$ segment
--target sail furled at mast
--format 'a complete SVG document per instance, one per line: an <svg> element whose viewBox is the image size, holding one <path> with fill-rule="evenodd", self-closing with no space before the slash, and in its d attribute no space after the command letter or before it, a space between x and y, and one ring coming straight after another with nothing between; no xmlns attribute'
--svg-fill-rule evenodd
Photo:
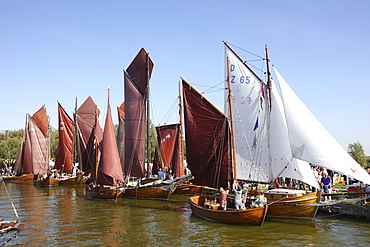
<svg viewBox="0 0 370 247"><path fill-rule="evenodd" d="M55 163L55 167L58 171L66 173L71 173L73 170L74 143L74 122L69 116L59 102L58 104L58 113L59 127L58 131L59 135L59 140Z"/></svg>
<svg viewBox="0 0 370 247"><path fill-rule="evenodd" d="M304 104L290 87L278 71L274 68L280 87L283 102L284 106L291 148L293 157L338 172L366 183L370 184L370 176L346 151L324 127Z"/></svg>
<svg viewBox="0 0 370 247"><path fill-rule="evenodd" d="M187 162L192 174L194 177L193 183L217 188L221 186L225 188L228 186L228 182L232 181L233 177L232 172L230 140L230 132L228 118L213 105L188 83L182 79L182 83L184 104L183 106L184 112L184 118Z"/></svg>
<svg viewBox="0 0 370 247"><path fill-rule="evenodd" d="M240 58L225 42L225 56L229 61L229 66L225 66L230 75L230 81L233 98L232 106L234 118L234 135L236 158L235 156L236 174L237 179L257 182L269 182L273 179L270 170L270 165L268 151L268 118L269 110L267 97L265 93L266 87L262 81ZM229 97L225 94L225 98Z"/></svg>
<svg viewBox="0 0 370 247"><path fill-rule="evenodd" d="M124 173L127 175L140 178L145 176L144 160L145 150L145 129L147 117L147 107L146 103L147 95L147 88L154 64L150 58L148 53L142 48L124 73L124 83L125 105L125 154Z"/></svg>

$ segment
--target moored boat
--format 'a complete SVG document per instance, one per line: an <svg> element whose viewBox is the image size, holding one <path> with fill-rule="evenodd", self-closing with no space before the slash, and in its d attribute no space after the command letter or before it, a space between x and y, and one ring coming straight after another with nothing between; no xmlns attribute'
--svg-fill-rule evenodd
<svg viewBox="0 0 370 247"><path fill-rule="evenodd" d="M11 182L31 183L35 183L37 179L37 175L35 174L23 174L19 176L11 176L3 175L2 177L4 181Z"/></svg>
<svg viewBox="0 0 370 247"><path fill-rule="evenodd" d="M110 93L108 88L108 106L103 135L102 140L100 144L101 154L98 167L94 168L95 174L93 177L95 180L85 189L87 197L93 199L109 199L114 200L122 196L125 190L123 186L123 181L124 181L121 164L115 137L113 123L111 114L111 110L109 98ZM95 140L95 146L96 153L99 148L97 143Z"/></svg>
<svg viewBox="0 0 370 247"><path fill-rule="evenodd" d="M87 182L88 181L88 177L87 177L82 174L78 175L76 175L64 176L58 177L59 185L85 185Z"/></svg>
<svg viewBox="0 0 370 247"><path fill-rule="evenodd" d="M219 210L219 204L215 202L208 203L206 200L206 196L198 195L189 197L189 202L192 212L198 216L205 219L212 221L231 224L241 224L258 225L258 226L262 225L265 219L268 208L268 206L259 207L255 208L250 208L242 210L234 210L232 207L227 210Z"/></svg>
<svg viewBox="0 0 370 247"><path fill-rule="evenodd" d="M39 187L51 187L58 186L59 184L59 180L51 176L47 175L48 176L40 175L39 176L36 182L36 186Z"/></svg>
<svg viewBox="0 0 370 247"><path fill-rule="evenodd" d="M316 215L318 208L318 204L317 204L320 200L321 191L315 192L308 192L305 190L283 189L273 189L263 192L268 201L269 205L268 215L278 217L304 218L312 218Z"/></svg>

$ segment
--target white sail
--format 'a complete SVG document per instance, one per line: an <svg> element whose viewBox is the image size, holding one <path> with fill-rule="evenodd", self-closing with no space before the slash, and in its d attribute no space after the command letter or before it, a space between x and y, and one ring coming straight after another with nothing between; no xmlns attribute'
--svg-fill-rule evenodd
<svg viewBox="0 0 370 247"><path fill-rule="evenodd" d="M268 158L267 126L268 102L267 98L264 94L264 85L261 81L243 62L235 53L225 46L225 56L229 61L230 67L225 66L230 72L230 76L231 88L233 96L233 106L232 104L234 123L234 134L236 157L235 161L237 174L236 175L238 179L259 182L268 182L272 180Z"/></svg>
<svg viewBox="0 0 370 247"><path fill-rule="evenodd" d="M293 158L290 145L287 125L285 117L285 113L282 100L274 82L271 81L272 100L270 115L270 130L269 134L270 146L270 153L272 174L273 178L280 177L287 177L299 180L317 188L319 188L318 183L310 167L309 163L299 160Z"/></svg>
<svg viewBox="0 0 370 247"><path fill-rule="evenodd" d="M274 69L279 83L286 116L289 138L293 157L297 158L340 173L359 180L370 185L370 177L367 173L346 151L333 137L316 118L309 110L289 86L279 73L275 67Z"/></svg>

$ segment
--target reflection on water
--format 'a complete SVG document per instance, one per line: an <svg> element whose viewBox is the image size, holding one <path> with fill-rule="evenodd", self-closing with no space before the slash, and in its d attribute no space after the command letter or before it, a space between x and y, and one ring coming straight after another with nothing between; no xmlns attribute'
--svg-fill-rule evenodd
<svg viewBox="0 0 370 247"><path fill-rule="evenodd" d="M6 184L18 213L25 225L25 229L19 233L19 237L10 241L7 246L122 246L257 246L370 246L369 225L368 221L358 221L351 219L340 219L325 217L318 217L312 220L293 220L268 218L262 227L254 226L227 225L206 221L192 215L185 198L173 198L169 202L120 198L117 202L111 201L97 201L86 199L84 195L84 187L68 187L38 188L31 185L10 183ZM1 182L0 185L0 215L7 219L13 219L14 215L11 205ZM0 237L0 245L4 242L4 237Z"/></svg>

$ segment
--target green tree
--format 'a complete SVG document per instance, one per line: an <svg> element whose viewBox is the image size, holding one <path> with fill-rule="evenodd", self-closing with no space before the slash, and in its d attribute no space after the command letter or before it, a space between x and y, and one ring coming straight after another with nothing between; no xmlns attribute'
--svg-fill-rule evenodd
<svg viewBox="0 0 370 247"><path fill-rule="evenodd" d="M348 152L357 163L364 167L366 166L366 161L365 152L363 147L361 143L357 141L358 142L352 143L351 142L348 146Z"/></svg>
<svg viewBox="0 0 370 247"><path fill-rule="evenodd" d="M50 158L54 160L55 160L59 141L59 134L58 130L53 128L54 127L50 127L49 131L50 149Z"/></svg>

